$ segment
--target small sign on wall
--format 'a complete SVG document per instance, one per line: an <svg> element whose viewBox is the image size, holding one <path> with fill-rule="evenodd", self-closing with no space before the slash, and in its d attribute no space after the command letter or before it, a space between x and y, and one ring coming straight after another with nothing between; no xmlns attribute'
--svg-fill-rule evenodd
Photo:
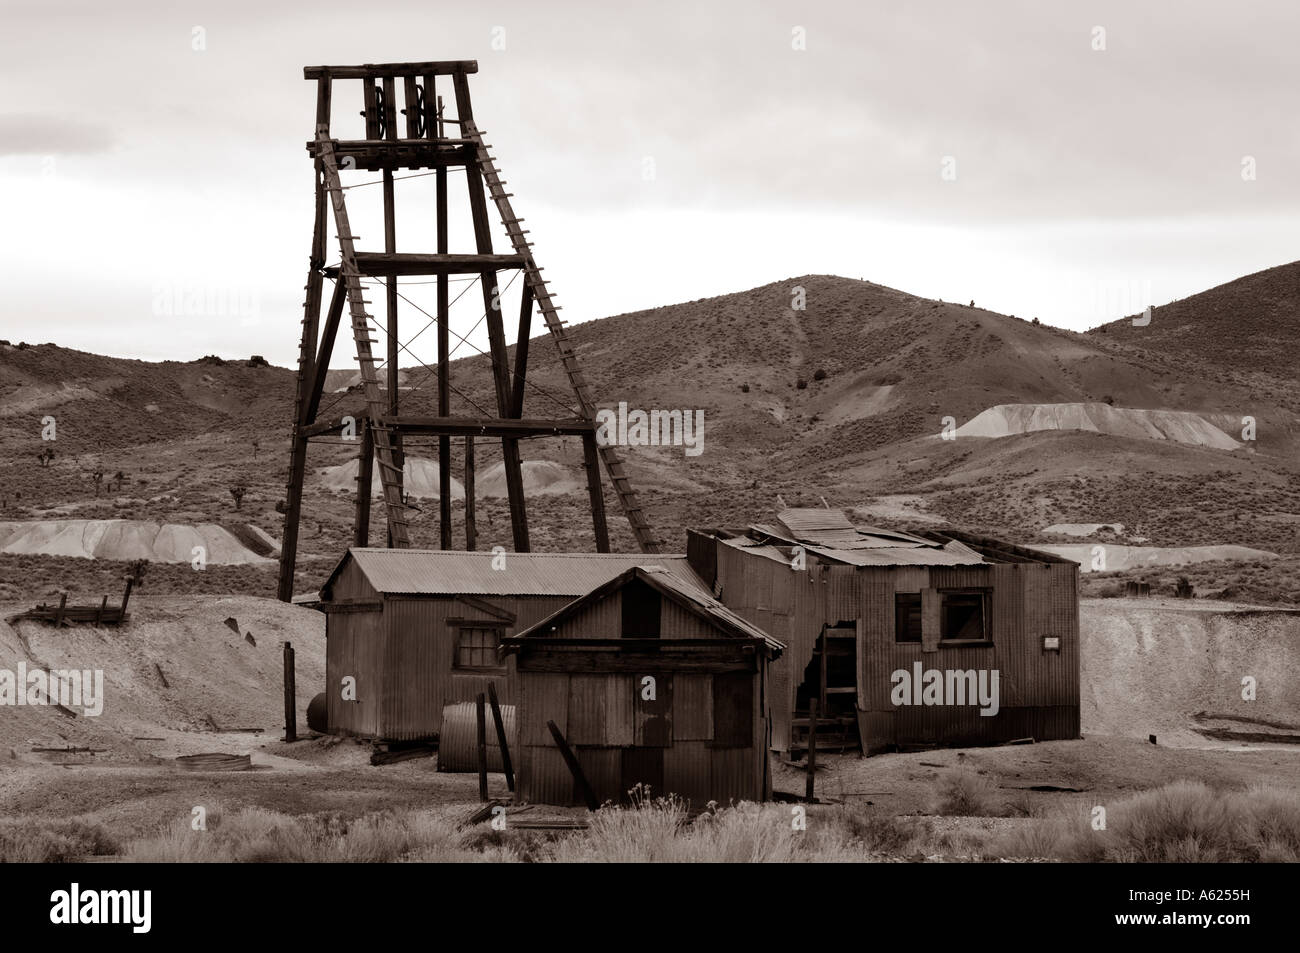
<svg viewBox="0 0 1300 953"><path fill-rule="evenodd" d="M1060 637L1044 637L1043 642L1043 647L1044 651L1060 651Z"/></svg>

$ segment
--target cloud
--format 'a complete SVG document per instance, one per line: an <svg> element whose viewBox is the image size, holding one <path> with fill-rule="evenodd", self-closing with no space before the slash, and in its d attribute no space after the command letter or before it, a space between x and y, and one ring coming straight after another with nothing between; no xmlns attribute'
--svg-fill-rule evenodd
<svg viewBox="0 0 1300 953"><path fill-rule="evenodd" d="M0 156L13 155L53 155L90 154L106 152L112 145L112 138L106 127L78 119L26 114L0 113Z"/></svg>

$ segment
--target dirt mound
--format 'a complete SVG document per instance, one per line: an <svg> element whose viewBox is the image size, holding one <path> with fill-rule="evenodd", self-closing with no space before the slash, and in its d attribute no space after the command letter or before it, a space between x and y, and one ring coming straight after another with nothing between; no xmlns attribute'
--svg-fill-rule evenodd
<svg viewBox="0 0 1300 953"><path fill-rule="evenodd" d="M247 751L283 734L282 656L284 640L294 643L298 711L304 713L309 700L324 687L324 618L318 613L270 599L250 597L134 597L131 602L131 622L120 628L75 626L58 629L33 621L0 622L0 669L16 672L21 661L29 670L91 669L103 672L103 708L98 716L75 709L69 714L47 705L5 707L0 722L0 755L8 757L11 747L22 760L32 759L32 746L108 748L95 761L152 754L168 758L199 751ZM261 728L262 732L233 732L238 728ZM225 623L233 618L239 632ZM305 731L305 714L298 730Z"/></svg>
<svg viewBox="0 0 1300 953"><path fill-rule="evenodd" d="M956 430L957 437L999 438L1023 433L1048 430L1084 430L1117 436L1156 439L1227 450L1238 449L1242 445L1198 414L1190 412L1117 408L1104 403L1063 403L1059 404L1004 404L988 408Z"/></svg>
<svg viewBox="0 0 1300 953"><path fill-rule="evenodd" d="M1228 545L1174 547L1148 547L1101 544L1069 544L1065 545L1038 545L1034 547L1079 563L1082 572L1092 572L1095 547L1104 550L1104 571L1113 572L1148 566L1170 566L1222 560L1248 561L1279 559L1278 554L1244 546Z"/></svg>
<svg viewBox="0 0 1300 953"><path fill-rule="evenodd" d="M1081 713L1083 733L1112 734L1143 738L1154 733L1162 743L1206 744L1204 736L1194 730L1197 712L1250 722L1300 726L1300 694L1293 690L1300 673L1300 613L1238 607L1228 603L1196 604L1150 600L1084 600L1081 606ZM1249 676L1257 681L1257 700L1244 701L1242 680Z"/></svg>
<svg viewBox="0 0 1300 953"><path fill-rule="evenodd" d="M521 467L525 494L567 494L586 490L585 478L574 473L562 465L551 461L523 461ZM475 496L486 497L507 497L504 463L498 462L486 470L478 479Z"/></svg>
<svg viewBox="0 0 1300 953"><path fill-rule="evenodd" d="M205 549L207 563L213 565L238 565L264 563L271 561L252 551L228 530L216 524L205 523L196 525L166 524L140 520L71 520L24 521L0 523L0 552L9 554L66 556L126 561L144 559L154 562L187 563L194 559L193 548L199 545Z"/></svg>
<svg viewBox="0 0 1300 953"><path fill-rule="evenodd" d="M408 456L405 461L403 486L409 496L416 498L439 498L438 464L436 460ZM326 487L351 493L355 491L358 469L358 461L352 460L344 464L317 470L317 476ZM377 467L372 470L371 493L374 498L382 497L382 487ZM452 478L452 496L455 501L465 498L462 482Z"/></svg>

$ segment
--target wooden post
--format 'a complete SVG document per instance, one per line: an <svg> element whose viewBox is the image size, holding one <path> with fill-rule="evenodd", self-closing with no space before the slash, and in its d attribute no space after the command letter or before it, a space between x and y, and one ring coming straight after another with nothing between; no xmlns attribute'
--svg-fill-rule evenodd
<svg viewBox="0 0 1300 953"><path fill-rule="evenodd" d="M488 801L487 770L487 755L485 713L485 697L483 693L478 693L476 700L477 751L478 759L479 795L481 801Z"/></svg>
<svg viewBox="0 0 1300 953"><path fill-rule="evenodd" d="M371 486L373 475L374 452L373 435L368 419L356 422L361 428L361 446L358 458L357 493L357 504L354 531L354 545L358 547L368 547L370 531Z"/></svg>
<svg viewBox="0 0 1300 953"><path fill-rule="evenodd" d="M56 628L61 626L64 618L66 604L69 594L65 591L61 593L59 605L54 620L54 624Z"/></svg>
<svg viewBox="0 0 1300 953"><path fill-rule="evenodd" d="M120 609L120 617L119 621L125 621L126 614L130 596L136 580L134 573L126 577L126 583L123 597Z"/></svg>
<svg viewBox="0 0 1300 953"><path fill-rule="evenodd" d="M285 742L293 742L297 741L296 723L295 653L290 641L284 641L283 646L283 662L285 729Z"/></svg>
<svg viewBox="0 0 1300 953"><path fill-rule="evenodd" d="M598 449L594 434L586 433L582 436L585 466L587 473L588 490L592 512L596 549L597 553L609 553L610 547L601 482Z"/></svg>
<svg viewBox="0 0 1300 953"><path fill-rule="evenodd" d="M472 436L466 435L465 440L464 462L465 522L466 546L467 551L474 551L476 547L475 481L474 440Z"/></svg>
<svg viewBox="0 0 1300 953"><path fill-rule="evenodd" d="M564 737L553 720L548 720L547 726L562 756L574 779L580 793L590 811L596 811L600 805L585 776L580 765Z"/></svg>
<svg viewBox="0 0 1300 953"><path fill-rule="evenodd" d="M495 723L501 756L502 766L508 789L512 794L515 790L514 779L508 744L507 735L494 682L488 682L488 697Z"/></svg>
<svg viewBox="0 0 1300 953"><path fill-rule="evenodd" d="M818 701L815 697L810 699L808 733L808 749L806 787L805 801L812 803L816 800L814 791L815 785L816 755L816 738L818 711Z"/></svg>
<svg viewBox="0 0 1300 953"><path fill-rule="evenodd" d="M102 597L101 603L96 612L95 621L96 626L100 625L102 622L106 607L107 601L107 594Z"/></svg>

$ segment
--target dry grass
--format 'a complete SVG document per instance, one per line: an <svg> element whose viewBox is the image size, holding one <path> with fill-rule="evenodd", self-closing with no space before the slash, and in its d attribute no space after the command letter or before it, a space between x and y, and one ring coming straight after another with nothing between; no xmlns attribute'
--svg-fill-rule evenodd
<svg viewBox="0 0 1300 953"><path fill-rule="evenodd" d="M337 815L309 815L294 817L258 808L244 808L228 816L217 807L207 811L206 830L194 831L189 817L181 817L158 835L131 843L126 852L129 859L141 862L183 863L188 862L333 862L337 863L490 861L515 859L506 849L475 850L465 845L464 836L449 823L419 812L386 812L368 815L349 822Z"/></svg>
<svg viewBox="0 0 1300 953"><path fill-rule="evenodd" d="M0 820L0 863L49 863L72 862L90 855L99 856L116 854L118 846L103 828L74 819L60 820L36 820L26 818Z"/></svg>
<svg viewBox="0 0 1300 953"><path fill-rule="evenodd" d="M1163 862L1168 863L1293 862L1300 860L1300 792L1258 786L1244 791L1221 791L1197 781L1178 781L1107 806L1104 830L1094 830L1092 811L1037 822L990 842L985 851L1002 857L1041 857L1080 862Z"/></svg>
<svg viewBox="0 0 1300 953"><path fill-rule="evenodd" d="M1000 816L1005 809L995 784L972 769L964 767L948 771L941 776L932 807L933 813L943 816Z"/></svg>

